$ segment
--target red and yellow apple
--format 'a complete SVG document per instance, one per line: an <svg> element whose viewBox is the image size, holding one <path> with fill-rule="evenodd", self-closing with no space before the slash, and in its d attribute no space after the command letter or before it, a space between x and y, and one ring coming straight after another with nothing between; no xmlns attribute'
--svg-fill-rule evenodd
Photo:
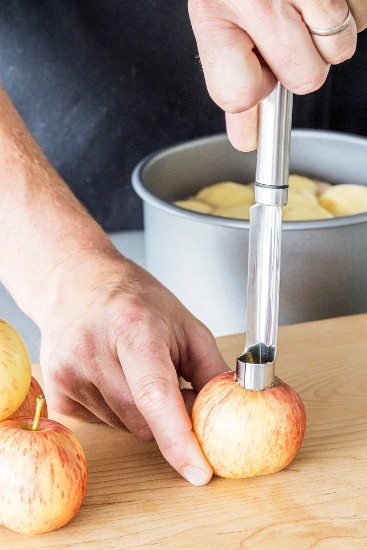
<svg viewBox="0 0 367 550"><path fill-rule="evenodd" d="M31 377L31 364L27 349L20 335L7 321L0 319L0 421L8 417L19 408L26 396L30 385Z"/></svg>
<svg viewBox="0 0 367 550"><path fill-rule="evenodd" d="M38 406L35 418L18 417L5 420L0 423L0 523L17 532L28 534L46 533L61 527L71 520L81 506L85 494L87 482L87 464L81 444L73 433L65 426L53 420L39 417L40 411ZM38 401L42 401L41 396Z"/></svg>
<svg viewBox="0 0 367 550"><path fill-rule="evenodd" d="M24 400L18 409L8 418L12 418L22 416L29 417L33 417L35 413L36 407L36 401L38 396L43 394L43 390L37 380L32 376L30 386L27 394ZM48 414L47 402L45 401L42 409L41 416L47 418Z"/></svg>
<svg viewBox="0 0 367 550"><path fill-rule="evenodd" d="M271 386L262 390L245 390L237 381L234 372L227 372L211 380L199 393L193 405L192 414L193 429L204 453L215 474L225 478L247 478L275 473L286 467L294 458L302 444L306 425L306 417L304 405L299 395L287 384L276 377Z"/></svg>

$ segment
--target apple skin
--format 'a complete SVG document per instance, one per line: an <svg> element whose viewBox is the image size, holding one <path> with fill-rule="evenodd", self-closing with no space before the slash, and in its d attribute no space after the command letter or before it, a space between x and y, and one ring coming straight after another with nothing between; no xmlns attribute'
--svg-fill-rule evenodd
<svg viewBox="0 0 367 550"><path fill-rule="evenodd" d="M26 396L30 385L31 377L31 363L27 349L20 335L7 321L0 319L0 421L8 417L19 408Z"/></svg>
<svg viewBox="0 0 367 550"><path fill-rule="evenodd" d="M233 372L228 372L218 376L205 385L196 398L192 411L193 428L203 451L215 474L225 478L248 478L275 473L286 467L294 458L302 443L306 426L306 415L303 403L299 395L288 385L276 377L273 385L262 390L246 390L238 383Z"/></svg>
<svg viewBox="0 0 367 550"><path fill-rule="evenodd" d="M44 395L41 387L37 380L32 376L30 386L27 394L24 400L18 409L8 418L12 418L21 416L28 417L33 417L35 413L36 403L37 396ZM47 404L45 400L42 410L41 416L47 418L48 414Z"/></svg>
<svg viewBox="0 0 367 550"><path fill-rule="evenodd" d="M36 534L49 532L61 527L71 520L81 506L87 486L87 464L82 447L75 435L65 426L51 419L40 418L38 429L34 431L31 430L33 418L19 417L5 420L0 425L0 523L14 531L26 534Z"/></svg>

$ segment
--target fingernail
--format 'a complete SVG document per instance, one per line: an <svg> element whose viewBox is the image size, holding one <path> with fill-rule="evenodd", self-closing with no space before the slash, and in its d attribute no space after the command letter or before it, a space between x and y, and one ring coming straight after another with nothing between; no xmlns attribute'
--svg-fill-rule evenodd
<svg viewBox="0 0 367 550"><path fill-rule="evenodd" d="M209 474L205 471L200 468L192 466L187 466L189 467L184 468L182 472L183 477L189 482L193 485L200 486L204 485L209 482L210 478L211 478L211 474Z"/></svg>

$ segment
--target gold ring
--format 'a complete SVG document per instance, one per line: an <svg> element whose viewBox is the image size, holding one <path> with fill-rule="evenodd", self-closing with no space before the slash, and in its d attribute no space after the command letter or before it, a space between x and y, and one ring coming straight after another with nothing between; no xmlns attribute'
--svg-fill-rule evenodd
<svg viewBox="0 0 367 550"><path fill-rule="evenodd" d="M334 27L327 29L320 29L312 27L307 25L307 27L310 33L319 36L329 36L337 34L341 32L348 26L352 19L352 15L348 7L348 13L344 21L340 24Z"/></svg>

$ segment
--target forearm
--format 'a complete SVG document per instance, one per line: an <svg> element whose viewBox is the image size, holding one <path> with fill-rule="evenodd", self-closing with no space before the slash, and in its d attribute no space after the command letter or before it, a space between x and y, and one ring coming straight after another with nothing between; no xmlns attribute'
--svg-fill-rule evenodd
<svg viewBox="0 0 367 550"><path fill-rule="evenodd" d="M47 299L48 276L61 264L67 261L71 256L79 254L83 251L103 250L105 254L113 256L116 252L103 231L80 204L60 177L50 165L39 147L29 132L4 91L0 87L0 188L1 192L0 211L0 250L1 254L0 271L0 279L23 310L38 323L42 314L43 301Z"/></svg>

